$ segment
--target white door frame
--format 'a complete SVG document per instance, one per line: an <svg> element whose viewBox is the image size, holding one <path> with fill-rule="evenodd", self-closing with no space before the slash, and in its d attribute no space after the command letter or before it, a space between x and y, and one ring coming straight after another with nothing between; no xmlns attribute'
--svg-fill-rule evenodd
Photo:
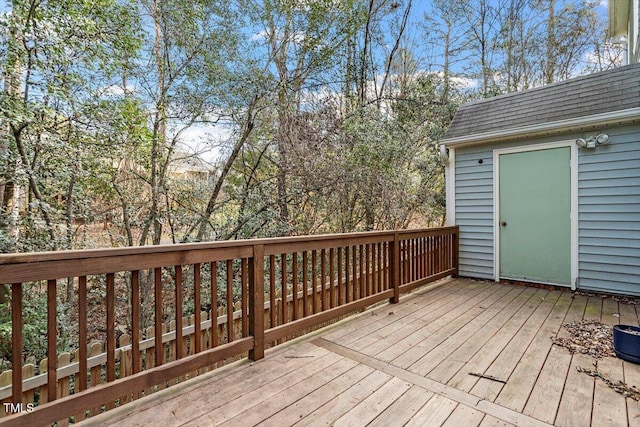
<svg viewBox="0 0 640 427"><path fill-rule="evenodd" d="M493 208L494 250L494 279L497 283L500 279L500 244L499 209L500 205L499 194L499 186L500 170L499 165L500 155L534 151L557 148L570 147L570 212L571 240L570 245L571 251L570 258L571 280L570 285L572 290L576 289L578 274L578 157L578 148L574 140L566 140L550 143L535 144L498 149L494 149L493 154L493 186L494 204Z"/></svg>

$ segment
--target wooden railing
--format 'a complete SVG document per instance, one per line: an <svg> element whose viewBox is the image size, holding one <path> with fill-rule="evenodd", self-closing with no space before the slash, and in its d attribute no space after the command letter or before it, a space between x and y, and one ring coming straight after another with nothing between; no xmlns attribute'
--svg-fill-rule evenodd
<svg viewBox="0 0 640 427"><path fill-rule="evenodd" d="M446 276L457 275L458 239L457 226L430 229L358 233L128 248L0 255L0 283L10 285L12 313L12 362L11 386L0 387L0 424L27 426L75 422L216 367L219 362L244 355L254 360L264 357L265 348L311 328L385 300L397 304L401 293ZM35 376L32 369L14 369L23 366L23 293L34 286L47 288L47 359ZM60 286L72 283L77 296L75 307L78 321L77 350L60 362L58 343L58 293ZM106 351L93 354L88 338L88 288L97 287L104 289L104 327L106 331ZM128 324L125 344L116 345L116 324ZM150 325L146 325L142 309L152 307ZM184 318L186 303L193 314L191 323ZM168 321L175 325L169 330L164 326ZM125 311L127 320L116 316Z"/></svg>

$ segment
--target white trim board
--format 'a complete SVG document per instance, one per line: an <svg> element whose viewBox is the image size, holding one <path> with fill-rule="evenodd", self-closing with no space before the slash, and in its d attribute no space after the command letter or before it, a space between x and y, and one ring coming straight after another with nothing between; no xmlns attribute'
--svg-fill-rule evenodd
<svg viewBox="0 0 640 427"><path fill-rule="evenodd" d="M455 176L456 170L455 164L456 160L455 157L455 148L448 148L449 160L445 168L445 181L446 203L446 224L449 226L454 226L456 221L456 180Z"/></svg>
<svg viewBox="0 0 640 427"><path fill-rule="evenodd" d="M499 256L500 252L499 219L499 156L503 154L508 154L566 147L570 147L570 218L571 228L570 232L571 238L570 247L571 251L570 258L571 282L571 289L575 291L578 277L578 148L574 140L537 144L498 149L493 149L493 195L494 199L493 208L493 228L494 250L493 256L494 260L494 281L500 281L500 261Z"/></svg>

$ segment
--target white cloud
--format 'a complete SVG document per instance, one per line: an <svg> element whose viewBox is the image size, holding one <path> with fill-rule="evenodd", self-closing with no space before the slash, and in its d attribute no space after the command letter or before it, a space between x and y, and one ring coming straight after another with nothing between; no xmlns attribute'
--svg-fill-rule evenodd
<svg viewBox="0 0 640 427"><path fill-rule="evenodd" d="M190 152L195 153L208 162L214 163L223 156L225 147L233 137L233 127L228 124L195 124L181 132L179 138L179 142ZM177 130L181 126L171 126L169 130L170 137L174 137Z"/></svg>
<svg viewBox="0 0 640 427"><path fill-rule="evenodd" d="M131 93L135 92L136 88L134 85L127 84L125 88L121 85L114 84L104 88L101 91L104 96L108 96L119 97L125 95L125 93Z"/></svg>

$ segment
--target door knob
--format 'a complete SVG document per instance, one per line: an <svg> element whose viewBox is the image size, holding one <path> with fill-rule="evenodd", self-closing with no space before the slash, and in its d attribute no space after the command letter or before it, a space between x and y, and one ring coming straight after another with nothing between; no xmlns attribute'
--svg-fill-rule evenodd
<svg viewBox="0 0 640 427"><path fill-rule="evenodd" d="M504 228L505 227L507 226L507 222L506 221L502 221L501 224Z"/></svg>

